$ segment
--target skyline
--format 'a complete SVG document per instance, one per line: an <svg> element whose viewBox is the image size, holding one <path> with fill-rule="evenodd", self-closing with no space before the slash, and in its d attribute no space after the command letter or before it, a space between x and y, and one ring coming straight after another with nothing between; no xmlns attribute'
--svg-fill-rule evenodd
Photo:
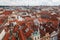
<svg viewBox="0 0 60 40"><path fill-rule="evenodd" d="M60 5L60 0L7 0L9 1L5 0L0 0L0 7L1 5L12 6L29 6L27 5L32 6L36 6L45 5L52 6L56 6Z"/></svg>

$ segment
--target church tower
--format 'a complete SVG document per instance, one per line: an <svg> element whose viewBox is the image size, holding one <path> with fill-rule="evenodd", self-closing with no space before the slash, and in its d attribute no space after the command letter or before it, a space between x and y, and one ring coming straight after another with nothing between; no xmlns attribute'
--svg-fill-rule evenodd
<svg viewBox="0 0 60 40"><path fill-rule="evenodd" d="M34 34L33 32L31 36L32 40L40 40L40 32L38 27L38 31L35 31Z"/></svg>

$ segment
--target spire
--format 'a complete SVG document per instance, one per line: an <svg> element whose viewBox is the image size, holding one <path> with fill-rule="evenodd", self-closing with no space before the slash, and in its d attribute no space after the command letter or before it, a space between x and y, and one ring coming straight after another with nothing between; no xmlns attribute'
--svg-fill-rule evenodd
<svg viewBox="0 0 60 40"><path fill-rule="evenodd" d="M38 29L39 34L40 32L39 27Z"/></svg>

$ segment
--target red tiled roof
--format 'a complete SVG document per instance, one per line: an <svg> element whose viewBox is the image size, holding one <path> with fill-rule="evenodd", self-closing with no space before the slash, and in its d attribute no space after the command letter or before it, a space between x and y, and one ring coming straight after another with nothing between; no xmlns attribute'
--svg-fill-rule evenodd
<svg viewBox="0 0 60 40"><path fill-rule="evenodd" d="M12 11L4 11L3 14L8 15L12 14Z"/></svg>

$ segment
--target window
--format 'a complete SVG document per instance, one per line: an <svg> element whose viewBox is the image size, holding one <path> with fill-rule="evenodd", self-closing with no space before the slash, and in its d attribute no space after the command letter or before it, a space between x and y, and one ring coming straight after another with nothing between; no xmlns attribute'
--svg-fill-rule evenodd
<svg viewBox="0 0 60 40"><path fill-rule="evenodd" d="M36 40L36 36L35 39Z"/></svg>
<svg viewBox="0 0 60 40"><path fill-rule="evenodd" d="M39 40L39 37L38 38Z"/></svg>
<svg viewBox="0 0 60 40"><path fill-rule="evenodd" d="M13 19L15 19L15 17L10 17Z"/></svg>
<svg viewBox="0 0 60 40"><path fill-rule="evenodd" d="M26 13L22 13L22 15L26 15Z"/></svg>
<svg viewBox="0 0 60 40"><path fill-rule="evenodd" d="M43 26L40 27L43 31L44 27Z"/></svg>
<svg viewBox="0 0 60 40"><path fill-rule="evenodd" d="M45 27L44 30L45 31L46 31Z"/></svg>

